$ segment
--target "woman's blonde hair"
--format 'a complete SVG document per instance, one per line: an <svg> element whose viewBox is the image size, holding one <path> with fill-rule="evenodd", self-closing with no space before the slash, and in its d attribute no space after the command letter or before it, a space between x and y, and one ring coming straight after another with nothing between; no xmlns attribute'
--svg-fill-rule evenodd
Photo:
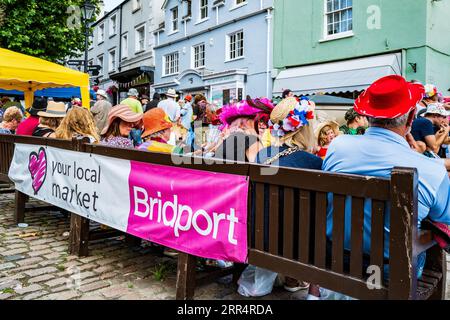
<svg viewBox="0 0 450 320"><path fill-rule="evenodd" d="M330 130L334 131L334 129L329 125L325 125L320 131L318 139L319 146L323 147L324 146L327 144L327 132Z"/></svg>
<svg viewBox="0 0 450 320"><path fill-rule="evenodd" d="M92 114L86 109L81 107L73 107L67 114L56 131L56 137L62 139L71 140L74 136L78 135L85 136L90 136L94 138L98 142L100 139L98 135L97 131Z"/></svg>
<svg viewBox="0 0 450 320"><path fill-rule="evenodd" d="M20 123L22 121L23 117L23 116L19 108L13 106L6 109L3 115L3 121L6 122L10 122L14 120L15 120Z"/></svg>
<svg viewBox="0 0 450 320"><path fill-rule="evenodd" d="M302 150L313 154L316 147L314 132L310 124L302 127L296 131L288 134L284 136L279 140L279 144L282 145L284 144L290 147L298 147Z"/></svg>
<svg viewBox="0 0 450 320"><path fill-rule="evenodd" d="M340 135L339 127L339 123L336 122L332 120L331 120L320 123L317 127L315 133L316 141L321 148L327 144L327 133L330 129L331 130L333 131L336 137Z"/></svg>

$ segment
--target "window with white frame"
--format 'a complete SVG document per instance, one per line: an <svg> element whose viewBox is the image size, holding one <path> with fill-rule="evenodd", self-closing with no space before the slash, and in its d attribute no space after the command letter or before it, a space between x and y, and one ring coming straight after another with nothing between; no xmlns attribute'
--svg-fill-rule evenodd
<svg viewBox="0 0 450 320"><path fill-rule="evenodd" d="M99 25L98 30L98 44L102 43L103 41L104 43L105 33L105 28L104 24L100 24L102 25Z"/></svg>
<svg viewBox="0 0 450 320"><path fill-rule="evenodd" d="M242 30L228 35L227 38L227 60L233 60L244 57L244 33Z"/></svg>
<svg viewBox="0 0 450 320"><path fill-rule="evenodd" d="M112 72L116 70L116 50L114 49L109 51L109 69L108 67L109 72Z"/></svg>
<svg viewBox="0 0 450 320"><path fill-rule="evenodd" d="M98 65L102 68L99 70L100 74L103 74L104 64L104 57L105 56L101 55L97 57L97 65Z"/></svg>
<svg viewBox="0 0 450 320"><path fill-rule="evenodd" d="M166 76L176 74L179 72L179 52L175 52L164 56L164 76Z"/></svg>
<svg viewBox="0 0 450 320"><path fill-rule="evenodd" d="M186 16L191 17L192 15L192 5L191 1L188 1L187 4L186 13L185 11Z"/></svg>
<svg viewBox="0 0 450 320"><path fill-rule="evenodd" d="M179 16L178 7L174 7L176 8L171 9L171 22L172 30L170 31L174 32L178 31L178 27L179 23L178 24Z"/></svg>
<svg viewBox="0 0 450 320"><path fill-rule="evenodd" d="M247 3L247 0L235 0L235 6L239 6L244 4Z"/></svg>
<svg viewBox="0 0 450 320"><path fill-rule="evenodd" d="M94 48L94 37L91 33L91 35L89 35L89 50Z"/></svg>
<svg viewBox="0 0 450 320"><path fill-rule="evenodd" d="M109 21L109 35L112 36L116 34L117 32L117 17L116 15L112 15Z"/></svg>
<svg viewBox="0 0 450 320"><path fill-rule="evenodd" d="M193 66L195 69L204 67L205 65L205 43L194 46L192 51L193 57Z"/></svg>
<svg viewBox="0 0 450 320"><path fill-rule="evenodd" d="M128 34L124 34L123 36L122 34L122 59L124 59L128 57L128 53L129 49L128 44Z"/></svg>
<svg viewBox="0 0 450 320"><path fill-rule="evenodd" d="M200 2L200 7L199 5L200 11L200 16L199 14L200 20L208 19L208 0L199 0Z"/></svg>
<svg viewBox="0 0 450 320"><path fill-rule="evenodd" d="M325 36L328 37L335 35L344 33L351 32L353 28L352 13L352 0L325 0L325 21L326 27L325 32Z"/></svg>
<svg viewBox="0 0 450 320"><path fill-rule="evenodd" d="M133 0L132 3L133 6L132 7L133 12L139 10L141 7L142 1L140 0Z"/></svg>
<svg viewBox="0 0 450 320"><path fill-rule="evenodd" d="M145 50L145 25L138 27L135 30L135 52L140 52Z"/></svg>

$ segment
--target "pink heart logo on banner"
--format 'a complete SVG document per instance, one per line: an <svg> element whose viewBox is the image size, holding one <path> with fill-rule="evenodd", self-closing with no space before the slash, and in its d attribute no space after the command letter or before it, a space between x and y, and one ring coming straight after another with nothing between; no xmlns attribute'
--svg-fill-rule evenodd
<svg viewBox="0 0 450 320"><path fill-rule="evenodd" d="M34 191L36 195L41 188L45 180L47 171L47 158L46 153L44 148L40 148L38 153L32 152L29 157L29 163L28 167L31 175L32 181L32 186Z"/></svg>

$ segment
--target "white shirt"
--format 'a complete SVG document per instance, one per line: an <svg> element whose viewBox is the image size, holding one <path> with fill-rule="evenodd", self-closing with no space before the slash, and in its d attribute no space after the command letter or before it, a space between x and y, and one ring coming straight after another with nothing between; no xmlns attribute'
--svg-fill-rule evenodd
<svg viewBox="0 0 450 320"><path fill-rule="evenodd" d="M177 104L173 98L169 98L160 102L159 102L157 107L163 109L165 112L169 117L172 122L177 122L180 117L181 109L178 103Z"/></svg>

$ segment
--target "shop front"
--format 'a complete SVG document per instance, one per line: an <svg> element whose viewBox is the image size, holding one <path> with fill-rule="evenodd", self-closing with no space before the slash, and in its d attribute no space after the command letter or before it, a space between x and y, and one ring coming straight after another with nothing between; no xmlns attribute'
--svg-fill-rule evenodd
<svg viewBox="0 0 450 320"><path fill-rule="evenodd" d="M186 70L171 81L152 86L152 91L162 94L165 94L169 88L175 89L180 96L182 98L188 95L194 96L198 94L202 94L210 101L211 101L219 107L221 107L234 101L239 101L245 99L246 70L235 70L219 73L215 73L204 71L202 73L196 70Z"/></svg>
<svg viewBox="0 0 450 320"><path fill-rule="evenodd" d="M245 94L246 74L242 73L235 73L229 74L224 73L222 74L214 75L205 77L205 83L210 87L211 97L210 95L211 101L220 107L227 104L240 101L245 98Z"/></svg>
<svg viewBox="0 0 450 320"><path fill-rule="evenodd" d="M118 98L121 101L127 97L127 93L129 89L134 88L138 90L140 96L145 95L150 96L150 86L154 80L154 67L140 66L142 67L135 68L115 74L111 75L110 78L118 84L117 92Z"/></svg>
<svg viewBox="0 0 450 320"><path fill-rule="evenodd" d="M303 95L326 94L334 95L354 99L364 90L368 88L373 82L382 77L390 75L402 75L402 53L389 53L386 54L326 63L289 68L281 71L275 79L273 92L275 97L280 97L285 89L290 89L297 96Z"/></svg>

